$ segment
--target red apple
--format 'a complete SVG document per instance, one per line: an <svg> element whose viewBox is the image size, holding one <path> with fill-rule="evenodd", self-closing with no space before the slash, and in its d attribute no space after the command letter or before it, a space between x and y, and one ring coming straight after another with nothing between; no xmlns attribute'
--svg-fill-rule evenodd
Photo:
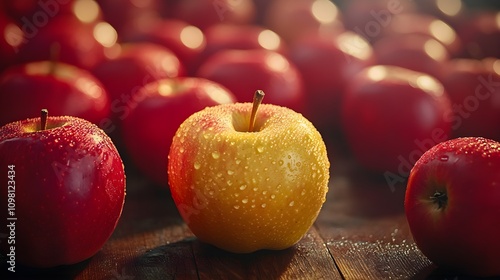
<svg viewBox="0 0 500 280"><path fill-rule="evenodd" d="M396 36L411 34L421 34L432 38L440 42L447 49L449 53L455 55L459 53L462 48L460 40L455 30L445 22L437 18L430 15L415 13L403 13L394 16L386 28L382 29L381 37Z"/></svg>
<svg viewBox="0 0 500 280"><path fill-rule="evenodd" d="M183 20L203 30L212 25L219 23L242 24L248 24L254 21L255 15L255 5L252 0L183 0L181 1L177 1L173 7L173 16L178 19Z"/></svg>
<svg viewBox="0 0 500 280"><path fill-rule="evenodd" d="M449 60L450 56L448 50L438 41L429 36L420 34L407 34L404 35L384 37L376 42L373 47L375 54L377 64L382 65L392 65L401 67L420 72L426 73L438 79L442 79L445 62Z"/></svg>
<svg viewBox="0 0 500 280"><path fill-rule="evenodd" d="M247 253L263 249L280 250L291 247L301 239L314 222L325 200L328 189L329 171L330 165L326 148L321 136L311 123L301 115L287 108L263 103L259 109L250 103L237 103L209 107L192 115L181 124L174 138L169 152L168 165L169 184L173 199L181 215L194 234L202 241L232 252Z"/></svg>
<svg viewBox="0 0 500 280"><path fill-rule="evenodd" d="M303 101L305 93L303 87L303 83L301 75L294 65L290 63L288 59L282 55L274 51L259 49L251 50L223 50L213 55L203 63L197 71L196 76L202 77L216 82L228 88L236 97L238 101L242 101L246 100L250 89L260 88L265 91L269 102L278 105L287 107L299 112L303 112Z"/></svg>
<svg viewBox="0 0 500 280"><path fill-rule="evenodd" d="M426 152L416 163L411 172L406 190L405 205L406 215L411 232L418 247L430 260L440 267L453 270L458 273L476 277L495 276L500 276L500 243L497 238L500 234L500 178L500 143L484 138L457 138L438 144Z"/></svg>
<svg viewBox="0 0 500 280"><path fill-rule="evenodd" d="M287 47L284 41L273 31L264 27L255 25L215 24L204 31L207 43L206 46L202 52L197 58L198 66L204 62L210 56L222 50L231 49L238 49L242 50L251 49L265 49L285 54Z"/></svg>
<svg viewBox="0 0 500 280"><path fill-rule="evenodd" d="M87 23L73 16L66 15L62 15L49 19L42 25L37 25L33 24L24 29L26 40L20 48L17 58L17 62L28 62L32 61L53 59L53 54L52 50L54 45L58 45L57 59L62 62L69 63L84 69L90 69L104 58L105 49L114 45L117 39L116 31L107 22Z"/></svg>
<svg viewBox="0 0 500 280"><path fill-rule="evenodd" d="M204 50L206 43L205 35L199 28L177 19L161 19L157 20L153 20L141 26L137 26L124 34L123 39L126 42L146 42L155 43L163 46L171 50L179 59L184 66L185 66L188 73L193 73L196 67L195 63L197 58Z"/></svg>
<svg viewBox="0 0 500 280"><path fill-rule="evenodd" d="M498 125L500 121L500 59L494 59L482 61L473 59L453 59L447 65L447 70L442 82L452 101L454 114L452 120L453 135L456 137L461 136L480 136L500 141L500 131Z"/></svg>
<svg viewBox="0 0 500 280"><path fill-rule="evenodd" d="M0 163L6 172L1 184L5 186L0 192L0 206L3 210L1 216L8 226L2 228L2 232L7 234L10 239L0 243L1 252L6 256L9 268L15 270L17 264L35 267L51 267L78 263L96 254L108 239L114 230L121 215L125 194L125 173L121 158L111 140L101 129L87 121L75 117L63 116L59 117L37 118L33 118L7 124L0 129Z"/></svg>
<svg viewBox="0 0 500 280"><path fill-rule="evenodd" d="M283 0L276 0L270 2L265 14L264 25L277 33L289 43L305 35L318 34L327 34L334 35L344 30L339 10L335 4L328 0L298 0L293 1Z"/></svg>
<svg viewBox="0 0 500 280"><path fill-rule="evenodd" d="M441 83L429 75L394 66L382 66L378 65L366 68L352 78L347 87L341 113L343 128L347 142L354 156L361 165L370 170L382 173L390 180L391 185L395 180L404 181L412 165L422 153L437 143L447 140L451 129L451 125L448 119L452 112L449 98Z"/></svg>
<svg viewBox="0 0 500 280"><path fill-rule="evenodd" d="M176 131L182 122L192 114L206 107L235 102L234 96L222 86L208 80L200 78L178 78L176 79L165 79L153 82L140 89L137 94L137 102L131 107L130 114L123 119L122 135L128 153L138 169L154 182L163 185L167 185L167 176L166 171L168 150Z"/></svg>
<svg viewBox="0 0 500 280"><path fill-rule="evenodd" d="M33 112L37 112L41 108L46 108L56 115L68 115L83 118L98 125L109 116L110 108L109 98L103 86L91 73L68 64L48 61L39 61L10 67L0 75L0 111L7 112L0 115L0 125L27 118L33 117Z"/></svg>
<svg viewBox="0 0 500 280"><path fill-rule="evenodd" d="M303 78L307 94L307 98L305 101L306 108L304 114L321 131L332 131L339 126L340 110L342 99L342 95L346 85L353 75L369 65L373 64L375 60L372 48L362 37L352 32L346 31L339 35L326 37L317 35L307 36L295 42L291 45L288 57L300 72Z"/></svg>
<svg viewBox="0 0 500 280"><path fill-rule="evenodd" d="M102 61L91 71L103 84L110 96L111 108L111 122L109 129L113 129L128 115L131 104L133 104L139 89L148 83L165 78L171 78L183 75L184 69L178 58L168 49L159 45L148 43L127 43L120 46L118 52L108 59Z"/></svg>
<svg viewBox="0 0 500 280"><path fill-rule="evenodd" d="M500 57L500 11L482 10L473 14L461 22L457 28L457 32L463 43L463 50L461 56L479 59L489 57Z"/></svg>

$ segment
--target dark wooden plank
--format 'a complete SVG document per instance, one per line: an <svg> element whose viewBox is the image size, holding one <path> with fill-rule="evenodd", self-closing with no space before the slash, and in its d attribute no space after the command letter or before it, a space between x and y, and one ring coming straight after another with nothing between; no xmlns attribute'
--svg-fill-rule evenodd
<svg viewBox="0 0 500 280"><path fill-rule="evenodd" d="M200 277L200 279L342 279L339 272L332 259L326 247L326 245L313 226L308 232L296 245L286 250L276 251L264 250L249 254L233 254L219 250L211 246L197 242L194 247L194 251Z"/></svg>

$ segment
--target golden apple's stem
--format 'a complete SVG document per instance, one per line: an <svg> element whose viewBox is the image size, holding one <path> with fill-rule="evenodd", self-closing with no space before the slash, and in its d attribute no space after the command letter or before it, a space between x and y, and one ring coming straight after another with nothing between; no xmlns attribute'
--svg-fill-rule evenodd
<svg viewBox="0 0 500 280"><path fill-rule="evenodd" d="M46 109L42 109L41 112L41 117L40 119L41 123L40 128L41 130L45 130L46 129L46 125L48 116L48 110Z"/></svg>
<svg viewBox="0 0 500 280"><path fill-rule="evenodd" d="M249 127L249 132L253 132L254 130L255 123L256 119L256 115L259 107L262 102L263 98L264 98L265 94L262 90L257 90L254 95L253 104L250 120Z"/></svg>

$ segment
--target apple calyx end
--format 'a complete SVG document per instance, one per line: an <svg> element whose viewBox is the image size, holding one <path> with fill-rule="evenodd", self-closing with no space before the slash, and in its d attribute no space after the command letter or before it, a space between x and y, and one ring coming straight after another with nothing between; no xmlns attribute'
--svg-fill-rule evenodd
<svg viewBox="0 0 500 280"><path fill-rule="evenodd" d="M256 115L259 107L262 102L263 98L264 98L265 94L262 90L256 90L254 94L252 110L250 118L249 127L249 132L254 132L255 123L256 119Z"/></svg>
<svg viewBox="0 0 500 280"><path fill-rule="evenodd" d="M40 130L46 130L47 125L48 111L47 109L43 109L41 110L40 125Z"/></svg>
<svg viewBox="0 0 500 280"><path fill-rule="evenodd" d="M430 198L433 203L436 204L438 209L442 209L446 208L448 200L447 194L444 192L440 191L436 191Z"/></svg>

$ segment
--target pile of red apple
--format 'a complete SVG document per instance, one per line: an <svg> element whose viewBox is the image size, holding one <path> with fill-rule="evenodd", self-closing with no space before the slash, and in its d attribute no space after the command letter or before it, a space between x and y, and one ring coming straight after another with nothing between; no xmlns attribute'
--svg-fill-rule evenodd
<svg viewBox="0 0 500 280"><path fill-rule="evenodd" d="M46 0L16 1L0 0L0 8L0 126L16 121L38 117L41 108L45 108L54 116L66 115L81 118L100 127L113 140L121 154L155 184L168 184L167 159L176 131L187 118L206 107L248 101L255 90L264 90L267 103L286 107L304 115L325 137L345 140L351 154L363 169L382 174L391 188L406 182L412 168L425 152L441 142L459 137L474 136L500 141L500 16L498 10L469 7L465 1L356 0L346 1L310 0L153 0L149 1L91 0ZM496 178L483 184L500 184Z"/></svg>

